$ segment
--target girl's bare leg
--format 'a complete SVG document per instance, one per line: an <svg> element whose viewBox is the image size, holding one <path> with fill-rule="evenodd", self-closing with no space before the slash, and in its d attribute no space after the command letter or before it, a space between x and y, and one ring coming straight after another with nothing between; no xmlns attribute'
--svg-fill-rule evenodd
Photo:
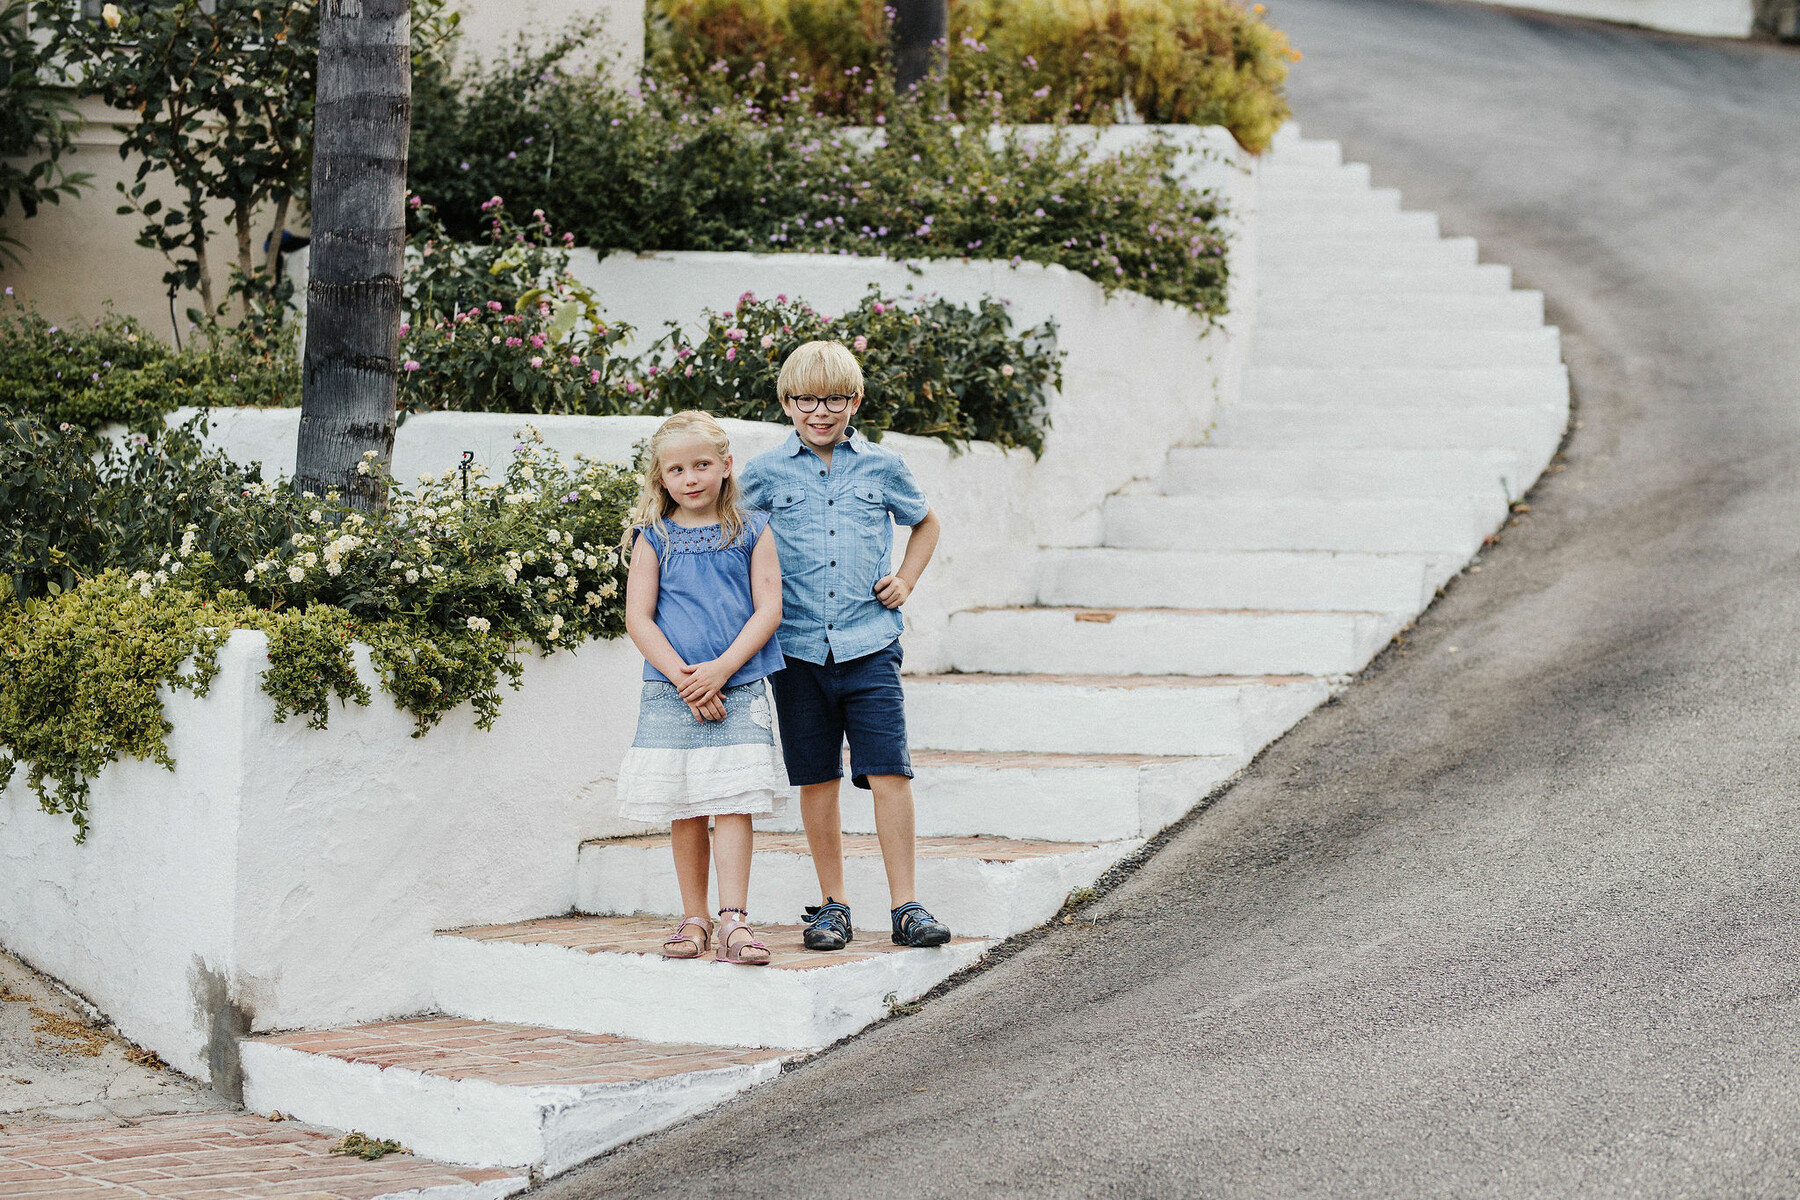
<svg viewBox="0 0 1800 1200"><path fill-rule="evenodd" d="M713 817L713 857L718 877L721 908L747 909L747 892L753 849L753 831L752 818L744 814L730 814Z"/></svg>
<svg viewBox="0 0 1800 1200"><path fill-rule="evenodd" d="M683 902L683 915L711 919L711 911L709 903L709 870L711 851L707 817L674 820L670 826L674 863Z"/></svg>

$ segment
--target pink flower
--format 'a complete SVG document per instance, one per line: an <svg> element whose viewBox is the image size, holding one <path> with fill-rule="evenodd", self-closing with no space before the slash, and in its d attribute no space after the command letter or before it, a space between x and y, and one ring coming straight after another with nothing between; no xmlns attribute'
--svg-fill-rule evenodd
<svg viewBox="0 0 1800 1200"><path fill-rule="evenodd" d="M745 330L738 328L727 329L725 333L725 338L735 341L741 341L745 339L747 335Z"/></svg>
<svg viewBox="0 0 1800 1200"><path fill-rule="evenodd" d="M488 301L487 309L492 312L498 312L502 311L503 306L501 302L496 300Z"/></svg>
<svg viewBox="0 0 1800 1200"><path fill-rule="evenodd" d="M640 390L639 384L635 381L626 381L625 388L628 394L634 394Z"/></svg>
<svg viewBox="0 0 1800 1200"><path fill-rule="evenodd" d="M405 336L410 332L411 328L410 324L403 323L399 327L398 331L400 336ZM11 294L11 290L8 288L8 294Z"/></svg>
<svg viewBox="0 0 1800 1200"><path fill-rule="evenodd" d="M772 335L764 334L760 340L760 346L765 349L773 348L775 341Z"/></svg>
<svg viewBox="0 0 1800 1200"><path fill-rule="evenodd" d="M544 360L541 356L533 356L530 360L530 366L533 368L542 368Z"/></svg>
<svg viewBox="0 0 1800 1200"><path fill-rule="evenodd" d="M569 365L579 367L582 362L581 356L572 354L569 359Z"/></svg>
<svg viewBox="0 0 1800 1200"><path fill-rule="evenodd" d="M531 345L535 348L541 348L545 345L546 339L542 333L536 333L531 335L530 340Z"/></svg>
<svg viewBox="0 0 1800 1200"><path fill-rule="evenodd" d="M887 307L882 303L878 301L872 305L872 310L877 314L883 314L887 311Z"/></svg>
<svg viewBox="0 0 1800 1200"><path fill-rule="evenodd" d="M601 372L596 369L590 371L590 384L598 384L601 379Z"/></svg>
<svg viewBox="0 0 1800 1200"><path fill-rule="evenodd" d="M411 372L421 369L421 364L416 360L407 360L404 364L404 370Z"/></svg>
<svg viewBox="0 0 1800 1200"><path fill-rule="evenodd" d="M515 337L509 337L505 339L505 346L509 348L517 348L523 344L522 339Z"/></svg>
<svg viewBox="0 0 1800 1200"><path fill-rule="evenodd" d="M728 348L725 356L728 361L735 360L737 353L737 348L734 346Z"/></svg>
<svg viewBox="0 0 1800 1200"><path fill-rule="evenodd" d="M867 338L860 335L853 339L852 346L855 351L862 352L866 350L868 345Z"/></svg>

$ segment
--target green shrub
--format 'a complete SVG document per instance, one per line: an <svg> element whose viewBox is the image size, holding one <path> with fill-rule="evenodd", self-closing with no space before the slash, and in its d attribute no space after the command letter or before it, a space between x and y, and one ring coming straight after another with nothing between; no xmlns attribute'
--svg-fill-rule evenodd
<svg viewBox="0 0 1800 1200"><path fill-rule="evenodd" d="M1089 275L1108 290L1127 288L1216 317L1224 312L1226 263L1217 197L1190 190L1170 173L1175 151L1161 143L1106 156L1063 135L1034 141L972 118L966 125L939 113L891 123L880 138L807 114L802 93L702 105L647 78L641 95L627 96L598 75L564 71L568 43L486 74L460 77L414 99L420 150L408 161L413 185L463 239L481 234L478 223L460 224L484 199L501 194L518 208L536 208L595 250L808 250L910 258L975 257L1058 263Z"/></svg>
<svg viewBox="0 0 1800 1200"><path fill-rule="evenodd" d="M0 408L41 415L48 422L89 430L114 421L140 429L155 424L162 415L180 406L239 405L290 406L299 404L299 375L292 344L292 330L260 341L250 329L202 328L182 352L175 352L131 318L110 313L88 325L60 327L29 308L14 305L0 314Z"/></svg>
<svg viewBox="0 0 1800 1200"><path fill-rule="evenodd" d="M1282 33L1265 23L1261 4L1247 10L1233 0L952 0L946 101L958 114L993 108L1007 121L1073 121L1105 124L1119 118L1126 102L1144 120L1155 123L1224 125L1246 149L1260 153L1290 113L1282 90L1290 62L1298 58ZM889 112L887 18L879 0L655 0L648 23L650 60L655 70L695 92L711 93L723 82L761 105L777 104L800 84L819 113L864 120Z"/></svg>

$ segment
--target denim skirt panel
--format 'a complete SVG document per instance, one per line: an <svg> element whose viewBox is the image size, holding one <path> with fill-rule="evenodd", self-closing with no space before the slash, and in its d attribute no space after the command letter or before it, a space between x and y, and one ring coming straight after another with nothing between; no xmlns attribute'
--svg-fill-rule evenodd
<svg viewBox="0 0 1800 1200"><path fill-rule="evenodd" d="M765 681L759 680L726 689L722 694L727 716L720 722L697 721L672 684L647 680L642 687L639 719L633 744L627 752L618 776L619 815L625 819L653 823L725 814L773 815L784 809L788 790L782 762L775 746L772 712Z"/></svg>

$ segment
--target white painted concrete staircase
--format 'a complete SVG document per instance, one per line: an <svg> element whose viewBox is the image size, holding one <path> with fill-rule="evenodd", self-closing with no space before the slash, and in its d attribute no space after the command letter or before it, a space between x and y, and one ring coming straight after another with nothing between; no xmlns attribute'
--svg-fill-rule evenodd
<svg viewBox="0 0 1800 1200"><path fill-rule="evenodd" d="M1260 167L1260 294L1243 395L1224 412L1209 443L1171 451L1160 476L1107 501L1102 545L1041 552L1037 608L959 612L950 622L954 673L907 679L909 718L916 751L920 895L963 937L941 950L897 950L887 941L886 888L866 794L845 790L848 890L860 937L841 955L806 955L793 921L816 890L797 821L775 821L759 838L750 904L777 956L770 969L662 961L654 951L679 903L665 837L614 839L579 849L581 915L440 934L432 951L440 1016L244 1042L247 1103L390 1138L448 1162L529 1166L550 1174L770 1078L786 1055L831 1044L977 960L992 940L1030 928L1222 783L1368 662L1478 548L1547 463L1566 423L1568 394L1556 330L1544 327L1541 295L1512 291L1507 267L1479 263L1473 240L1440 238L1434 215L1400 212L1397 192L1371 188L1367 167L1341 164L1336 143L1302 141L1289 130Z"/></svg>

